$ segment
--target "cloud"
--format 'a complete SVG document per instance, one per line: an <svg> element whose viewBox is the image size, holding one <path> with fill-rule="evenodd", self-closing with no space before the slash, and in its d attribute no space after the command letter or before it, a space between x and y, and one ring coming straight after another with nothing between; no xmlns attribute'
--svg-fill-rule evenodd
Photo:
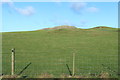
<svg viewBox="0 0 120 80"><path fill-rule="evenodd" d="M72 3L71 8L74 12L79 13L83 12L81 11L88 5L86 3L80 2L79 3L75 2L76 3Z"/></svg>
<svg viewBox="0 0 120 80"><path fill-rule="evenodd" d="M25 8L16 8L15 6L15 10L19 13L23 15L25 15L29 16L34 14L35 12L34 8L31 6L29 6Z"/></svg>
<svg viewBox="0 0 120 80"><path fill-rule="evenodd" d="M13 1L9 0L2 0L2 4L5 3L7 3L10 8L14 10L20 14L27 16L30 16L34 14L35 13L35 9L31 6L28 6L24 8L18 8L15 6Z"/></svg>
<svg viewBox="0 0 120 80"><path fill-rule="evenodd" d="M1 2L13 2L10 0L1 0Z"/></svg>
<svg viewBox="0 0 120 80"><path fill-rule="evenodd" d="M11 8L13 5L13 1L11 0L1 0L0 3L2 4L7 3Z"/></svg>
<svg viewBox="0 0 120 80"><path fill-rule="evenodd" d="M90 7L86 9L88 10L86 11L93 12L98 12L100 10L98 8L94 7Z"/></svg>
<svg viewBox="0 0 120 80"><path fill-rule="evenodd" d="M7 3L10 7L14 7L12 6L14 5L12 0L2 0L1 3L4 4L2 3Z"/></svg>
<svg viewBox="0 0 120 80"><path fill-rule="evenodd" d="M50 20L50 22L51 22L55 25L66 25L73 26L74 25L70 20L66 19L58 19L60 18L56 16L55 18Z"/></svg>
<svg viewBox="0 0 120 80"><path fill-rule="evenodd" d="M88 7L88 4L84 2L78 2L80 3L75 2L74 3L73 2L71 6L70 6L73 11L78 14L82 14L82 13L87 11L88 12L98 12L100 10L96 7Z"/></svg>
<svg viewBox="0 0 120 80"><path fill-rule="evenodd" d="M86 25L88 21L84 20L82 20L80 21L81 25L79 26L83 27L86 27Z"/></svg>

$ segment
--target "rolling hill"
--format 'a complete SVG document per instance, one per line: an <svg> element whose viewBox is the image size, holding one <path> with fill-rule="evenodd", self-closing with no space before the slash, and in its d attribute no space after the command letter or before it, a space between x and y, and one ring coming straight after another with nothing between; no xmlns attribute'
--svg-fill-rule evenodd
<svg viewBox="0 0 120 80"><path fill-rule="evenodd" d="M75 53L75 75L87 77L91 77L91 73L92 74L96 74L98 75L102 73L108 73L112 75L109 77L117 77L118 59L118 34L117 29L113 28L103 28L80 29L73 26L57 26L57 27L40 30L35 31L17 32L8 32L2 33L2 44L3 68L3 74L6 75L10 75L11 69L11 49L14 48L16 49L16 55L15 53L16 58L15 73L17 74L31 61L31 65L22 73L22 75L26 75L29 77L40 77L40 75L45 74L49 74L53 76L54 77L59 77L70 74L68 69L67 68L66 64L68 65L71 71L72 71L72 63L73 53ZM93 76L92 77L96 77L94 76Z"/></svg>

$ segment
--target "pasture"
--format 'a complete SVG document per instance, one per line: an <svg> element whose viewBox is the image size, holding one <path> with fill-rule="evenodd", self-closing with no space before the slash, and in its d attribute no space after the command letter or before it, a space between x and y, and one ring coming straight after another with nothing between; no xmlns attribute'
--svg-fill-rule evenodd
<svg viewBox="0 0 120 80"><path fill-rule="evenodd" d="M81 76L94 77L96 76L92 76L92 74L96 74L107 73L111 74L111 78L117 77L118 65L118 33L117 29L111 28L104 28L100 29L73 29L68 29L48 30L29 31L21 32L8 32L2 33L2 57L3 61L2 62L3 74L6 75L10 75L11 73L11 49L14 48L16 49L15 57L16 55L15 64L15 74L18 74L25 66L31 62L31 64L27 69L23 71L21 75L25 75L33 78L40 77L45 74L49 76L58 77L64 76L65 75L69 75L70 73L66 65L68 65L70 69L71 73L72 71L72 65L73 53L75 53L75 75Z"/></svg>

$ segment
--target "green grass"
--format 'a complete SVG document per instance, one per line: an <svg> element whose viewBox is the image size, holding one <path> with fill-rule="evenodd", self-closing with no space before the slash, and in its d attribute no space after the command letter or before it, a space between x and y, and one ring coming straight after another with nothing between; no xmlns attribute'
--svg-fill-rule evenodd
<svg viewBox="0 0 120 80"><path fill-rule="evenodd" d="M25 32L7 32L2 34L3 46L2 46L3 66L3 74L8 75L10 74L11 70L11 49L14 48L16 49L16 69L15 73L18 74L29 62L33 63L22 73L22 75L26 75L29 77L37 77L43 73L46 73L54 75L54 77L60 77L60 75L64 74L69 75L69 71L67 69L66 65L67 63L72 71L72 54L74 53L76 54L75 67L75 74L77 75L81 75L88 76L90 72L91 73L94 73L99 74L102 72L107 72L113 75L110 77L117 77L116 73L111 71L116 71L117 73L118 63L118 34L117 29L110 28L106 28L104 29L90 29L86 30L76 29L68 29L48 30L33 31ZM103 63L107 67L102 66ZM110 70L106 68L106 67L110 68Z"/></svg>

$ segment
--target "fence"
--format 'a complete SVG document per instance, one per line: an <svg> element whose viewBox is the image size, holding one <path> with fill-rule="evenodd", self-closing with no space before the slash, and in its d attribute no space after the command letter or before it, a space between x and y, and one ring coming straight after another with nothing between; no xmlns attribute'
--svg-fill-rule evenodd
<svg viewBox="0 0 120 80"><path fill-rule="evenodd" d="M75 76L84 77L91 77L100 76L103 72L103 74L107 73L112 77L117 77L118 75L117 69L118 67L117 59L118 55L117 54L115 55L110 54L108 55L102 55L94 53L94 55L89 52L87 53L89 54L82 54L78 52L76 52L73 56L73 52L72 52L68 54L52 53L54 54L50 53L49 54L45 52L36 51L33 55L29 55L30 52L29 51L24 53L20 52L18 52L23 54L17 54L17 49L16 52L15 57L16 55L15 64L15 74L24 75L28 76L29 77L62 77L69 76L69 77L73 75ZM10 54L3 54L3 74L7 75L10 74L11 70ZM7 58L9 59L6 59ZM13 72L12 73L13 75Z"/></svg>

